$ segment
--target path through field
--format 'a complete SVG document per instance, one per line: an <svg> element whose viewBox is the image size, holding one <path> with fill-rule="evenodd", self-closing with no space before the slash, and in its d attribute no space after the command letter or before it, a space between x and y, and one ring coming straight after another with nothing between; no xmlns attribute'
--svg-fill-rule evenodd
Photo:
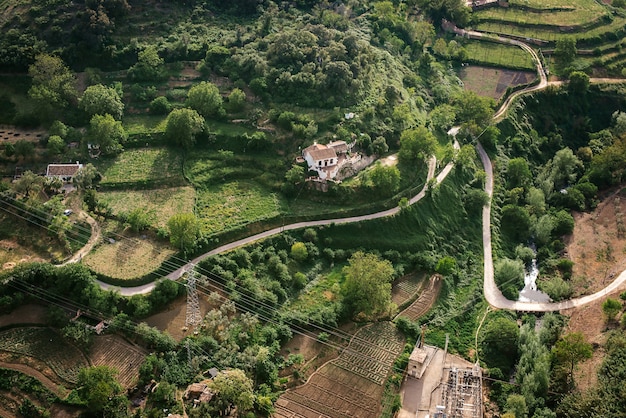
<svg viewBox="0 0 626 418"><path fill-rule="evenodd" d="M63 399L68 395L68 391L55 383L43 374L37 370L26 365L17 363L9 363L0 361L0 368L14 370L37 379L39 382L56 395L61 399Z"/></svg>

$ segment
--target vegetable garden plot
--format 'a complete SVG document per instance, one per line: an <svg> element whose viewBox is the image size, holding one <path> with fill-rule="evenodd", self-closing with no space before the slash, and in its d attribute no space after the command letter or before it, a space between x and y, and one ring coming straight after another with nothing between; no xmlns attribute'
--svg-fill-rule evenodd
<svg viewBox="0 0 626 418"><path fill-rule="evenodd" d="M89 366L89 364L81 352L73 346L67 343L55 332L51 328L37 327L24 327L11 329L0 332L0 350L6 351L27 356L33 357L43 362L51 368L60 378L70 383L76 383L80 369Z"/></svg>

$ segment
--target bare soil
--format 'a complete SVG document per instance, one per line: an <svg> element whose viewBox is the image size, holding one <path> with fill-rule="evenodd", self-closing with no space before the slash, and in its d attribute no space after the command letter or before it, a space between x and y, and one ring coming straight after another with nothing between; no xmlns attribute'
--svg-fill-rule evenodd
<svg viewBox="0 0 626 418"><path fill-rule="evenodd" d="M23 129L8 125L0 125L0 142L5 142L14 143L20 140L25 140L31 142L39 142L42 138L46 134L44 130L38 129Z"/></svg>
<svg viewBox="0 0 626 418"><path fill-rule="evenodd" d="M145 322L149 325L157 328L162 331L168 332L176 341L180 341L186 336L193 332L193 328L189 329L185 332L186 308L186 297L180 297L170 303L164 311L146 318ZM206 297L201 296L199 299L202 318L209 311L220 306L210 304Z"/></svg>
<svg viewBox="0 0 626 418"><path fill-rule="evenodd" d="M14 324L41 324L45 323L45 318L46 308L40 305L30 304L26 305L23 305L17 308L8 314L0 315L0 328Z"/></svg>
<svg viewBox="0 0 626 418"><path fill-rule="evenodd" d="M574 263L572 280L577 295L593 293L603 288L611 282L615 276L626 268L626 239L618 235L616 213L624 210L625 190L620 187L605 194L596 209L590 213L574 213L576 223L573 233L566 242L567 255ZM586 340L594 345L593 357L579 365L575 378L578 388L584 391L597 383L597 370L602 362L605 353L601 347L604 344L608 328L601 306L605 299L600 299L583 307L562 312L570 317L567 332L582 332ZM618 300L621 290L607 296ZM616 327L614 323L608 326Z"/></svg>
<svg viewBox="0 0 626 418"><path fill-rule="evenodd" d="M134 387L137 381L139 374L139 368L147 353L142 349L125 341L120 337L116 335L104 335L95 338L89 354L89 360L93 366L105 365L116 368L119 372L117 377L120 384L126 389Z"/></svg>
<svg viewBox="0 0 626 418"><path fill-rule="evenodd" d="M575 289L577 295L594 293L609 284L617 274L626 269L626 237L618 234L618 224L615 213L622 213L626 207L626 189L619 188L607 194L592 213L573 213L576 222L574 232L566 241L567 256L575 263L572 276Z"/></svg>

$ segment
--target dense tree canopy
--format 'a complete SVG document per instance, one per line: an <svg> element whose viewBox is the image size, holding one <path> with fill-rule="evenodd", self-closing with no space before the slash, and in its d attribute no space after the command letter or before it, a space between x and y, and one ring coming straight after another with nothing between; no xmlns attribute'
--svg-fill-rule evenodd
<svg viewBox="0 0 626 418"><path fill-rule="evenodd" d="M424 160L434 153L437 142L434 136L426 127L420 126L420 127L402 132L400 139L400 146L399 157L403 160L409 162L420 160Z"/></svg>
<svg viewBox="0 0 626 418"><path fill-rule="evenodd" d="M75 85L76 81L74 76L61 58L51 55L43 54L37 56L34 63L29 68L29 74L32 78L32 86L29 91L29 96L37 102L43 109L50 110L65 107L76 99L77 93Z"/></svg>
<svg viewBox="0 0 626 418"><path fill-rule="evenodd" d="M190 88L187 97L187 105L198 112L201 115L206 118L211 117L223 116L225 113L223 106L223 100L219 92L219 89L212 83L203 81L203 82Z"/></svg>
<svg viewBox="0 0 626 418"><path fill-rule="evenodd" d="M370 318L388 314L391 303L391 282L393 278L394 270L390 262L370 253L356 252L349 260L349 264L342 270L346 278L343 287L343 292L348 313L357 318L360 314Z"/></svg>
<svg viewBox="0 0 626 418"><path fill-rule="evenodd" d="M170 241L173 246L183 252L188 252L194 249L200 236L200 227L196 216L192 213L180 213L173 216L168 220L167 224L169 231Z"/></svg>
<svg viewBox="0 0 626 418"><path fill-rule="evenodd" d="M99 147L103 154L116 154L123 151L123 145L126 141L128 136L121 122L116 120L109 114L103 115L94 115L91 119L87 136L87 138L90 143Z"/></svg>
<svg viewBox="0 0 626 418"><path fill-rule="evenodd" d="M165 135L169 142L187 149L192 148L196 142L196 136L202 131L204 124L204 119L196 110L185 108L173 110L167 117Z"/></svg>
<svg viewBox="0 0 626 418"><path fill-rule="evenodd" d="M80 107L86 112L89 117L93 117L95 115L100 115L109 114L117 120L120 120L123 114L124 107L119 93L117 89L112 87L107 87L101 84L99 84L87 87L80 100Z"/></svg>

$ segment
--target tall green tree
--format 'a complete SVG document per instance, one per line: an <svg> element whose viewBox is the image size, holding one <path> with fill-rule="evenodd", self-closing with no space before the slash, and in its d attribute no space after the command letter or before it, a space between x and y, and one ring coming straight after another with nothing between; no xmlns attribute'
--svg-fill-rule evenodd
<svg viewBox="0 0 626 418"><path fill-rule="evenodd" d="M111 115L106 114L104 115L94 115L91 119L89 129L87 135L87 140L92 144L99 146L102 153L106 155L111 155L119 153L123 150L123 144L127 141L128 135L120 121L116 121Z"/></svg>
<svg viewBox="0 0 626 418"><path fill-rule="evenodd" d="M73 179L73 183L78 189L85 190L93 188L94 184L99 180L101 175L93 164L89 163L78 170Z"/></svg>
<svg viewBox="0 0 626 418"><path fill-rule="evenodd" d="M520 291L524 284L524 266L521 260L514 260L506 258L498 259L494 266L494 278L505 297L512 300L517 300Z"/></svg>
<svg viewBox="0 0 626 418"><path fill-rule="evenodd" d="M150 45L142 51L138 53L138 62L128 70L128 76L131 80L140 81L151 81L160 79L165 76L164 61L158 54L156 46Z"/></svg>
<svg viewBox="0 0 626 418"><path fill-rule="evenodd" d="M25 171L22 175L18 180L13 183L13 189L18 195L22 195L27 198L30 197L35 196L40 193L43 188L44 184L44 177L40 176L36 174L31 171Z"/></svg>
<svg viewBox="0 0 626 418"><path fill-rule="evenodd" d="M187 150L192 148L196 142L196 137L202 130L204 126L204 119L196 110L185 108L173 110L167 117L165 135L169 142L182 147Z"/></svg>
<svg viewBox="0 0 626 418"><path fill-rule="evenodd" d="M109 415L113 412L119 412L118 410L120 403L123 405L128 402L123 395L123 389L116 377L118 373L116 370L108 366L96 366L94 367L84 368L80 370L77 384L79 396L87 403L87 408L90 413L105 416L118 416L116 415Z"/></svg>
<svg viewBox="0 0 626 418"><path fill-rule="evenodd" d="M223 105L223 100L216 85L212 83L203 81L201 83L190 88L187 97L187 105L196 111L205 118L223 116L225 112Z"/></svg>
<svg viewBox="0 0 626 418"><path fill-rule="evenodd" d="M101 84L91 86L87 87L80 100L80 107L91 117L98 115L110 114L114 119L119 120L122 118L124 107L124 105L118 92L114 87L107 87Z"/></svg>
<svg viewBox="0 0 626 418"><path fill-rule="evenodd" d="M607 298L602 304L602 310L608 322L614 321L616 316L622 309L622 304L618 300L611 298Z"/></svg>
<svg viewBox="0 0 626 418"><path fill-rule="evenodd" d="M392 264L387 260L383 260L374 254L358 251L348 260L349 264L343 268L345 279L342 290L346 307L349 314L355 317L362 315L371 318L382 316L388 313L391 305L391 282L393 278L394 270Z"/></svg>
<svg viewBox="0 0 626 418"><path fill-rule="evenodd" d="M526 188L532 181L532 174L529 167L527 160L520 157L509 160L507 167L507 188L511 189L519 187L523 187Z"/></svg>
<svg viewBox="0 0 626 418"><path fill-rule="evenodd" d="M579 332L574 332L565 335L560 339L556 343L552 350L553 355L556 361L557 366L561 368L565 371L567 384L570 389L574 387L574 372L576 365L581 361L592 357L593 352L591 344L585 341L584 335Z"/></svg>
<svg viewBox="0 0 626 418"><path fill-rule="evenodd" d="M517 324L513 319L502 316L489 321L485 324L484 333L481 339L480 347L481 351L481 359L491 368L496 368L500 370L504 376L507 376L512 369L516 362L518 357L518 347L519 329Z"/></svg>
<svg viewBox="0 0 626 418"><path fill-rule="evenodd" d="M414 129L406 130L401 134L399 156L404 161L409 162L413 162L417 160L424 160L433 154L436 148L437 142L434 136L427 128L421 126Z"/></svg>
<svg viewBox="0 0 626 418"><path fill-rule="evenodd" d="M73 74L60 58L55 56L44 54L36 56L34 63L29 68L29 74L32 79L32 85L28 93L31 98L38 102L42 109L47 111L51 111L58 108L64 108L69 104L74 102L77 96L77 92L75 86L76 80Z"/></svg>
<svg viewBox="0 0 626 418"><path fill-rule="evenodd" d="M520 358L516 370L516 380L520 387L520 391L531 414L537 409L543 406L547 396L550 376L551 356L547 347L540 342L539 337L530 325L526 324L521 327L519 335L519 348Z"/></svg>
<svg viewBox="0 0 626 418"><path fill-rule="evenodd" d="M394 166L384 166L378 161L369 173L369 177L372 183L374 190L381 194L387 195L391 195L398 191L400 183L400 172L398 168Z"/></svg>
<svg viewBox="0 0 626 418"><path fill-rule="evenodd" d="M561 71L565 71L567 67L571 65L576 57L577 52L576 43L576 38L570 36L559 38L556 42L554 53L554 57L556 62L557 68Z"/></svg>
<svg viewBox="0 0 626 418"><path fill-rule="evenodd" d="M200 226L196 216L192 213L181 213L173 216L168 220L167 225L169 230L170 242L174 247L185 253L193 250L196 246L197 242L200 237Z"/></svg>
<svg viewBox="0 0 626 418"><path fill-rule="evenodd" d="M241 369L233 369L220 372L211 383L211 387L216 393L216 398L215 403L220 413L225 413L230 412L233 407L236 407L240 415L254 406L254 397L252 381L245 374Z"/></svg>

